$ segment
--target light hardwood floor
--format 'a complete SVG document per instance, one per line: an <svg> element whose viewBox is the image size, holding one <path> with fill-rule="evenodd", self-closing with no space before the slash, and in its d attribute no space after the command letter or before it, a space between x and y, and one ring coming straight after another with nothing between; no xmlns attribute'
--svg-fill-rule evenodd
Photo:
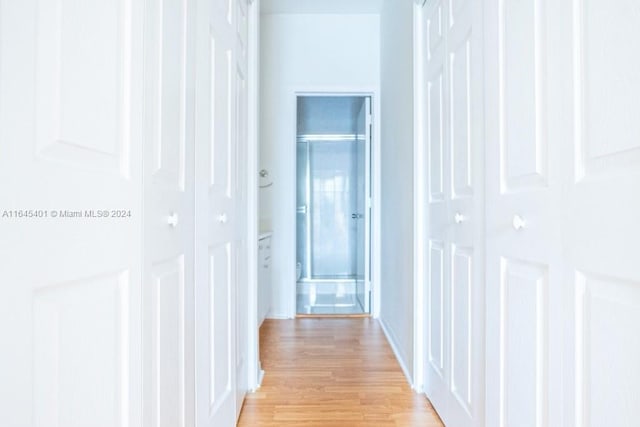
<svg viewBox="0 0 640 427"><path fill-rule="evenodd" d="M369 318L306 318L294 320L266 320L260 330L261 358L266 374L261 388L256 392L247 396L239 422L240 427L269 426L321 426L334 427L439 426L443 425L427 399L411 390L377 321Z"/></svg>

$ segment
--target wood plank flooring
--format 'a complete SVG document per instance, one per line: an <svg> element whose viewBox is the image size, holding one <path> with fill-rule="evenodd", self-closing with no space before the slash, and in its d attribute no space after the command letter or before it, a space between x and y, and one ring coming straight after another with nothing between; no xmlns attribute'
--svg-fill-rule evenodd
<svg viewBox="0 0 640 427"><path fill-rule="evenodd" d="M260 349L265 377L261 388L256 392L247 396L238 425L242 427L269 426L383 427L412 426L430 427L443 425L427 399L411 390L378 322L370 318L306 318L293 320L265 320L260 331L261 344Z"/></svg>

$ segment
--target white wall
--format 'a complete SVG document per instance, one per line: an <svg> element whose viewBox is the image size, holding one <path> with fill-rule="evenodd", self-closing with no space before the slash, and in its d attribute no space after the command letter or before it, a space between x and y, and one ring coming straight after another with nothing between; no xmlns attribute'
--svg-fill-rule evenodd
<svg viewBox="0 0 640 427"><path fill-rule="evenodd" d="M379 14L348 15L297 14L262 15L261 30L261 94L260 169L267 169L273 178L273 186L260 190L260 228L273 230L272 249L272 281L273 289L271 317L286 317L294 315L296 254L295 247L295 134L296 128L295 91L377 91L379 84Z"/></svg>
<svg viewBox="0 0 640 427"><path fill-rule="evenodd" d="M409 0L385 0L380 19L381 53L381 231L381 305L380 318L408 376L412 376L413 362L413 306L414 302L413 287L413 78L413 2Z"/></svg>

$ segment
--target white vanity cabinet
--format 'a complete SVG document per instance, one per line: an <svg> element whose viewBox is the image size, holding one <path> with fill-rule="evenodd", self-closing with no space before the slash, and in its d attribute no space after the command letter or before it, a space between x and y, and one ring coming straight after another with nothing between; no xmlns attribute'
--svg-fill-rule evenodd
<svg viewBox="0 0 640 427"><path fill-rule="evenodd" d="M260 326L266 317L270 309L271 303L271 240L272 238L271 233L264 233L259 235L258 246L258 325Z"/></svg>

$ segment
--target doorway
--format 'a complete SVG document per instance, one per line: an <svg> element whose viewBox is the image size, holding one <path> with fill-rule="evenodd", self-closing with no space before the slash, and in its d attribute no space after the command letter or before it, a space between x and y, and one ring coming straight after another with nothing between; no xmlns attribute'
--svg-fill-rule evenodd
<svg viewBox="0 0 640 427"><path fill-rule="evenodd" d="M306 95L297 97L296 170L296 314L301 315L365 315L370 312L371 298L370 274L371 188L371 98L367 96L340 96Z"/></svg>

